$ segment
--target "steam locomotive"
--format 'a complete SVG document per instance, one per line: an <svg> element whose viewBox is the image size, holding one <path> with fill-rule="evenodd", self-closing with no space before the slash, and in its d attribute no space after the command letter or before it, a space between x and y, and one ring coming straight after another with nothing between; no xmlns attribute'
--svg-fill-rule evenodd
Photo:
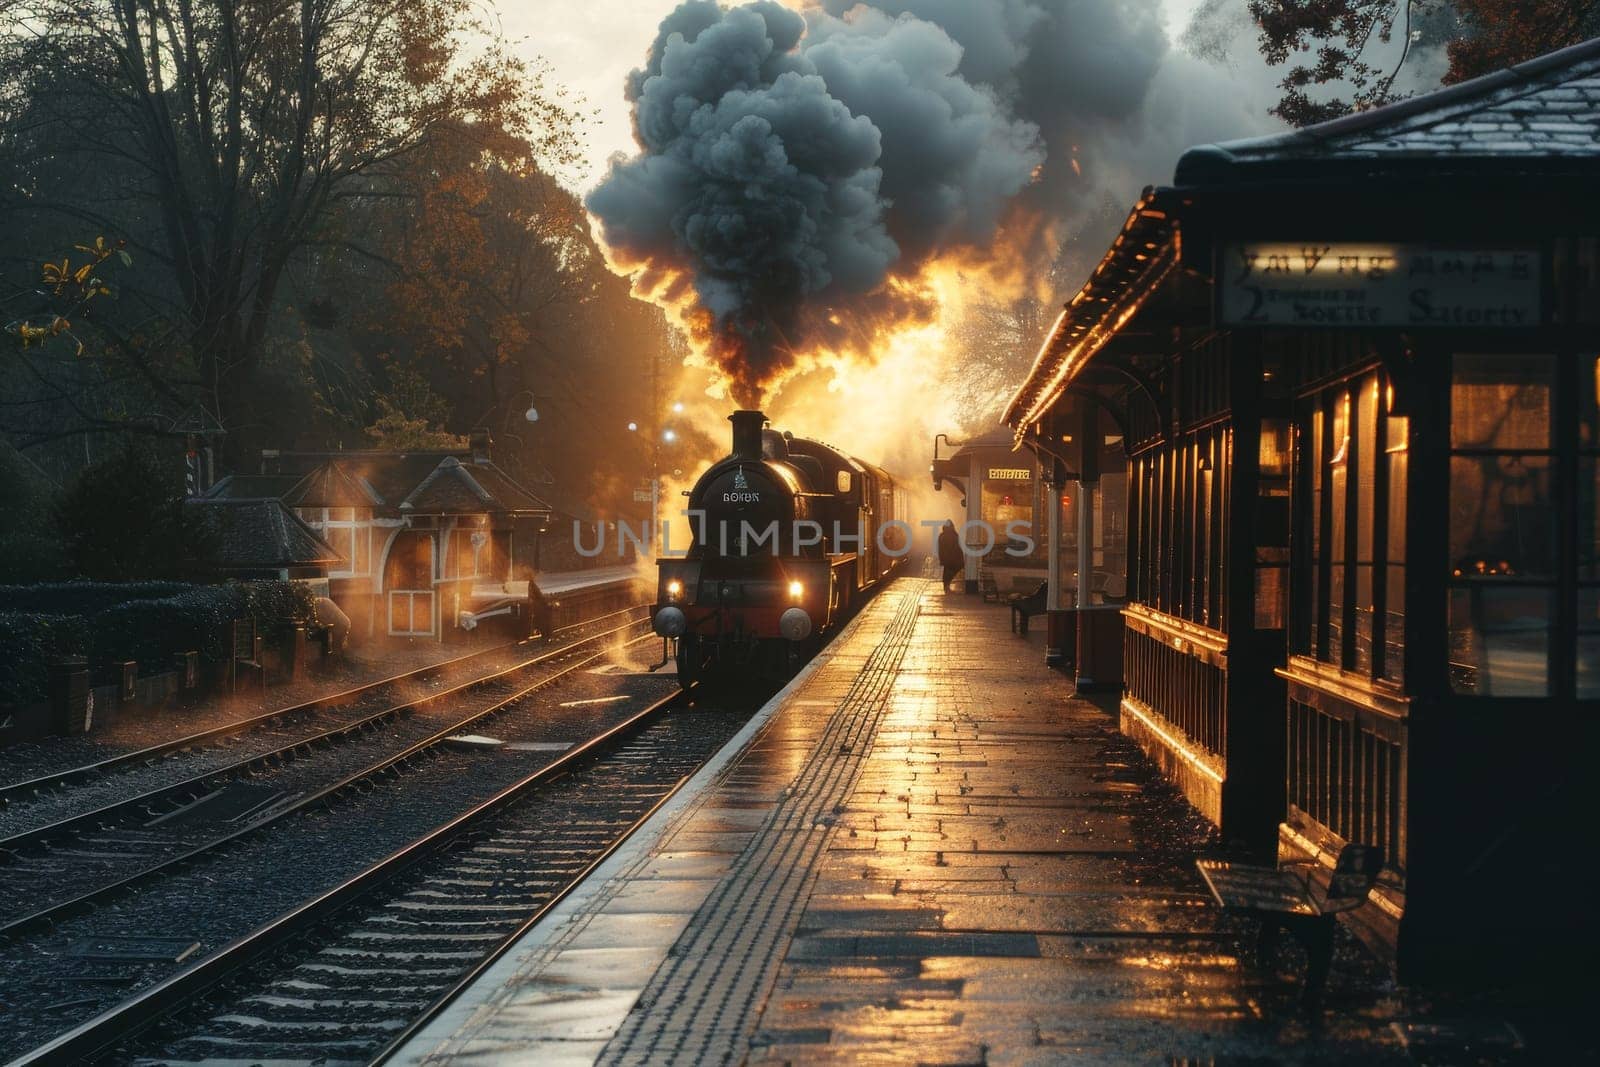
<svg viewBox="0 0 1600 1067"><path fill-rule="evenodd" d="M732 454L708 468L687 496L692 540L685 557L658 559L658 592L651 619L656 634L675 640L679 682L686 688L701 678L786 675L808 658L862 597L891 574L910 547L903 495L887 472L817 441L771 430L762 411L743 410L732 413Z"/></svg>

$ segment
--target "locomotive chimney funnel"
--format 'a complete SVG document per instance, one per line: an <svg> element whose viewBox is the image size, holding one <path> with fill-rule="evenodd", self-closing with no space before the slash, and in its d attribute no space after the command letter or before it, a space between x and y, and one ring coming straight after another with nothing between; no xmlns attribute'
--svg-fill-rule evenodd
<svg viewBox="0 0 1600 1067"><path fill-rule="evenodd" d="M732 456L739 459L760 460L763 454L763 428L767 420L763 412L756 410L738 410L728 417L733 426L732 437Z"/></svg>

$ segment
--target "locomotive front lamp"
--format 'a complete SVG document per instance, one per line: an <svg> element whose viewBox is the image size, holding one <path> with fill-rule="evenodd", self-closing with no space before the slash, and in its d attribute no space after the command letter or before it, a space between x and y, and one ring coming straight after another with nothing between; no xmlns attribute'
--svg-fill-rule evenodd
<svg viewBox="0 0 1600 1067"><path fill-rule="evenodd" d="M676 599L681 596L683 590L683 586L681 581L675 579L668 582L666 589L669 599Z"/></svg>
<svg viewBox="0 0 1600 1067"><path fill-rule="evenodd" d="M788 591L791 598L797 600L803 596L804 592L804 585L799 581L791 581L788 586Z"/></svg>

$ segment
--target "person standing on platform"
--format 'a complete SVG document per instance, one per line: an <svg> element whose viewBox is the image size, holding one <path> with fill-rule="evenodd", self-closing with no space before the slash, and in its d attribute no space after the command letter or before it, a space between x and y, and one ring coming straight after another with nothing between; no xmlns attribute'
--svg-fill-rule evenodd
<svg viewBox="0 0 1600 1067"><path fill-rule="evenodd" d="M965 563L964 553L959 534L951 521L947 521L938 536L938 556L943 569L943 585L945 593L950 591L950 582L963 570Z"/></svg>

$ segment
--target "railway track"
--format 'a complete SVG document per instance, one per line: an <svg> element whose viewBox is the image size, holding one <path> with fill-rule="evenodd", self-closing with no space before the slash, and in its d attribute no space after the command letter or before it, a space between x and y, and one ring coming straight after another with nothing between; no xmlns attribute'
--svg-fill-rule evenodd
<svg viewBox="0 0 1600 1067"><path fill-rule="evenodd" d="M655 811L742 723L742 716L687 705L684 694L674 692L341 884L17 1060L12 1066L110 1060L159 1063L314 1061L327 1064L366 1062L451 998L464 981L503 952Z"/></svg>
<svg viewBox="0 0 1600 1067"><path fill-rule="evenodd" d="M14 782L0 783L0 810L133 768L147 765L172 754L211 745L277 723L339 709L348 709L359 712L370 706L392 709L396 692L423 686L454 674L468 676L474 668L488 666L494 674L496 661L511 660L514 666L557 655L595 627L613 625L624 616L637 616L646 608L639 606L605 614L555 631L558 644L541 644L530 639L503 644L328 694L307 701L183 735L153 745Z"/></svg>
<svg viewBox="0 0 1600 1067"><path fill-rule="evenodd" d="M0 869L0 899L26 903L24 909L0 920L0 938L15 938L101 904L127 890L167 875L201 857L388 773L537 692L607 656L614 642L628 641L644 620L632 620L509 668L288 741L179 781L167 783L82 814L47 824L0 840L0 852L11 861ZM294 789L276 785L272 772L367 737L377 751L351 768L333 768L318 782L308 773ZM409 736L393 727L400 716L453 700L465 700L469 694L481 700L469 714L447 716L443 725L419 721Z"/></svg>

